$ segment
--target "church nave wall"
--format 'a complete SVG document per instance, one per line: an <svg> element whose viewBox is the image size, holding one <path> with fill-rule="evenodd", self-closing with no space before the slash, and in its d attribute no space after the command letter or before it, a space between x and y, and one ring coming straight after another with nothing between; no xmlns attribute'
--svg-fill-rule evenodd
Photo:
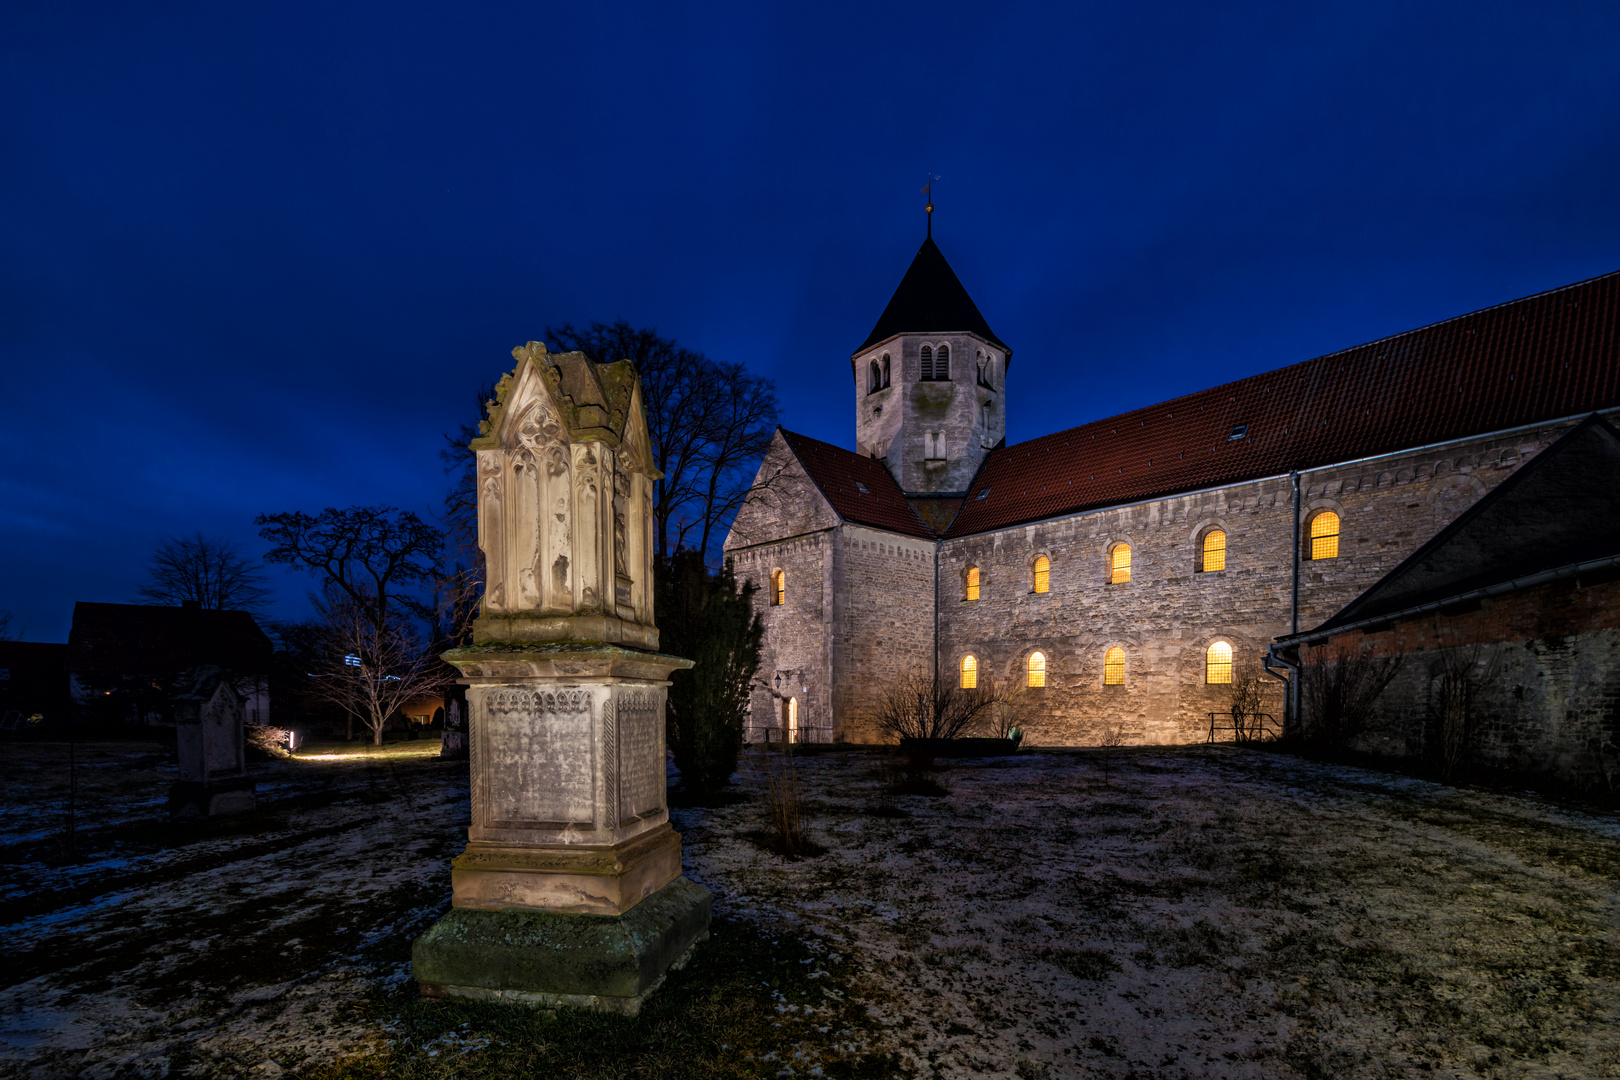
<svg viewBox="0 0 1620 1080"><path fill-rule="evenodd" d="M832 552L836 530L826 530L782 541L729 551L738 579L752 581L757 587L753 603L763 619L765 630L761 664L755 678L751 719L746 735L747 742L781 739L792 717L801 741L832 741L834 711L831 688ZM773 603L773 573L782 572L782 604Z"/></svg>
<svg viewBox="0 0 1620 1080"><path fill-rule="evenodd" d="M838 559L835 588L838 631L835 659L835 708L839 738L853 742L881 742L874 719L884 695L897 677L911 671L932 672L935 542L855 525L844 525L838 532Z"/></svg>

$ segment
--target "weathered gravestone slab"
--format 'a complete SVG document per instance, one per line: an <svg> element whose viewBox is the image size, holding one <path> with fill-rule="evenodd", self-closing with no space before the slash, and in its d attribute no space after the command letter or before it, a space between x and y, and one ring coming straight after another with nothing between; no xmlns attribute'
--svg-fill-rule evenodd
<svg viewBox="0 0 1620 1080"><path fill-rule="evenodd" d="M477 453L479 542L486 558L486 588L472 646L445 653L465 682L472 797L468 848L452 862L452 912L415 942L414 972L425 994L582 1006L634 1014L671 965L708 931L710 896L681 875L680 839L669 824L665 788L664 708L669 674L691 662L658 653L652 594L654 469L636 371L630 363L595 364L580 353L551 354L534 342L513 351L518 365L501 383L473 450Z"/></svg>
<svg viewBox="0 0 1620 1080"><path fill-rule="evenodd" d="M216 667L201 667L189 672L173 702L180 779L170 789L169 810L172 819L203 818L252 810L255 805L254 783L246 773L244 753L245 703L233 685L228 672Z"/></svg>

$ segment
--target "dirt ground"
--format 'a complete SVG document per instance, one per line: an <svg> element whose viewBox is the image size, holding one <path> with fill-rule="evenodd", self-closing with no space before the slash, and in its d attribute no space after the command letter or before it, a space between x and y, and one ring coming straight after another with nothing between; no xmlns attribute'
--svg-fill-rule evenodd
<svg viewBox="0 0 1620 1080"><path fill-rule="evenodd" d="M1227 746L1039 754L954 764L936 775L946 795L887 795L894 763L876 752L822 753L793 761L820 856L789 861L759 846L760 793L779 756L749 754L734 804L675 810L689 876L715 892L717 918L810 942L845 959L819 993L867 1019L861 1039L895 1053L903 1074L947 1077L1620 1077L1620 815L1566 810L1533 797L1476 792ZM503 1051L468 1024L418 1052L401 1040L409 941L445 909L449 859L464 842L466 767L397 751L260 765L257 814L182 829L165 821L162 800L174 772L161 748L113 744L81 749L80 827L70 854L63 825L60 748L0 747L0 1076L281 1075L371 1053L388 1074L419 1075L428 1053L496 1066ZM737 1074L818 1075L813 1044L775 1061Z"/></svg>

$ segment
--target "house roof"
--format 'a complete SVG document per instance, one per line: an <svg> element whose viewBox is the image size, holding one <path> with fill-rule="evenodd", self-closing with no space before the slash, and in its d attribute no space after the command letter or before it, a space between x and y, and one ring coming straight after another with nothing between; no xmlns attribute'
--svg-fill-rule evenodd
<svg viewBox="0 0 1620 1080"><path fill-rule="evenodd" d="M76 602L68 645L68 667L71 672L128 675L176 674L200 665L214 665L242 673L266 673L269 668L273 645L248 612L182 607L97 603Z"/></svg>
<svg viewBox="0 0 1620 1080"><path fill-rule="evenodd" d="M1616 272L991 452L974 481L967 500L946 535L963 536L1084 510L1224 485L1620 406L1620 272Z"/></svg>
<svg viewBox="0 0 1620 1080"><path fill-rule="evenodd" d="M885 466L879 461L803 435L779 429L788 445L831 506L844 520L932 540L937 535L922 522Z"/></svg>
<svg viewBox="0 0 1620 1080"><path fill-rule="evenodd" d="M1011 350L994 335L987 322L933 240L929 236L923 243L869 336L856 352L860 352L881 341L902 333L970 332L1006 351L1010 360Z"/></svg>
<svg viewBox="0 0 1620 1080"><path fill-rule="evenodd" d="M1310 633L1314 634L1337 627L1393 614L1490 586L1562 567L1620 555L1620 432L1594 414L1534 457L1346 607Z"/></svg>

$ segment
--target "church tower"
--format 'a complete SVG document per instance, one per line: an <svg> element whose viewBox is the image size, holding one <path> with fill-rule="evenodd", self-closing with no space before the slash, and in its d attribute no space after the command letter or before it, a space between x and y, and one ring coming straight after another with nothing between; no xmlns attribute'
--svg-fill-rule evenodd
<svg viewBox="0 0 1620 1080"><path fill-rule="evenodd" d="M851 357L855 384L857 453L882 460L907 495L964 495L986 454L1006 437L1005 383L1011 350L997 338L930 235L923 243L868 338Z"/></svg>

